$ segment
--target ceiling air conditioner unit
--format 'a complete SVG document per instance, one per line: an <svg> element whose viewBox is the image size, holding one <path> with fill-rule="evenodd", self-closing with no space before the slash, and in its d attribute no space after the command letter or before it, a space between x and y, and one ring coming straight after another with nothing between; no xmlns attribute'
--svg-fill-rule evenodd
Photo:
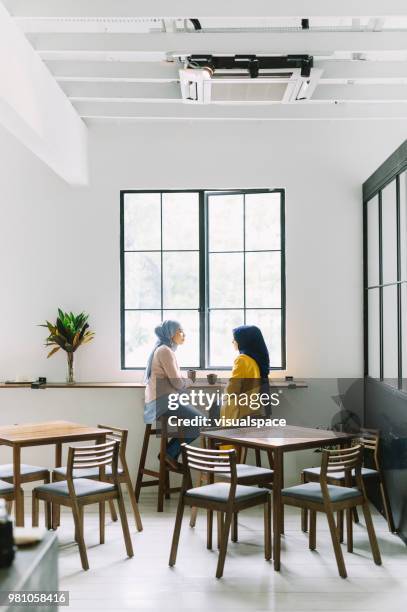
<svg viewBox="0 0 407 612"><path fill-rule="evenodd" d="M253 104L294 103L310 98L323 71L312 69L312 56L285 56L281 57L249 56L190 56L184 59L184 68L179 71L182 99L184 103L193 104Z"/></svg>

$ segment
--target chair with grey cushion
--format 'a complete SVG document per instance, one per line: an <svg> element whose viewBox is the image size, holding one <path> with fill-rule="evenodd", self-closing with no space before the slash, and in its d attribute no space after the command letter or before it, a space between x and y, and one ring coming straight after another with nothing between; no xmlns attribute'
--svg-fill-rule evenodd
<svg viewBox="0 0 407 612"><path fill-rule="evenodd" d="M179 539L185 506L207 509L207 548L212 550L212 539L213 511L223 518L218 524L220 528L220 544L216 578L222 577L227 549L230 528L233 516L236 512L258 505L264 505L265 549L265 560L271 560L271 497L268 489L246 485L238 484L236 464L236 450L213 450L197 448L183 443L182 448L183 472L183 479L176 518L169 562L170 567L175 565ZM210 484L192 488L191 469L207 474ZM213 482L215 476L229 477L229 482Z"/></svg>
<svg viewBox="0 0 407 612"><path fill-rule="evenodd" d="M119 442L115 441L110 441L105 443L92 446L70 447L68 453L68 459L65 480L39 486L33 490L33 526L38 526L39 514L39 501L43 500L46 504L52 503L53 511L60 506L66 506L72 509L75 526L75 539L78 543L83 570L89 569L87 554L84 539L84 527L83 522L84 506L91 504L99 503L100 543L104 543L105 529L105 503L113 500L117 501L127 553L130 558L134 555L127 520L123 497L120 485L118 470ZM99 470L99 480L87 478L73 478L76 471L84 473L95 469ZM111 480L106 483L104 471L110 471Z"/></svg>
<svg viewBox="0 0 407 612"><path fill-rule="evenodd" d="M343 449L323 451L319 482L312 482L286 488L281 491L283 505L284 504L309 510L310 514L309 541L309 548L314 551L316 547L316 520L317 512L322 512L326 514L340 577L346 578L347 574L334 516L334 512L341 512L346 511L347 535L347 552L353 552L353 528L352 509L360 505L363 510L370 544L374 561L377 565L381 565L381 559L361 473L363 446L357 446ZM329 476L339 471L345 473L345 486L339 486L328 484Z"/></svg>
<svg viewBox="0 0 407 612"><path fill-rule="evenodd" d="M11 503L14 499L14 485L9 483L2 480L0 480L0 497L1 499L5 499L7 503Z"/></svg>
<svg viewBox="0 0 407 612"><path fill-rule="evenodd" d="M136 526L138 531L142 531L143 528L140 514L132 483L126 458L126 451L128 434L128 430L116 427L98 424L98 428L106 429L112 432L106 435L106 441L117 441L119 444L119 460L118 475L120 483L126 485L130 501L132 505ZM73 478L83 478L99 480L99 468L85 469L73 471ZM54 482L66 479L67 467L54 468L52 474L52 478ZM104 475L104 481L112 482L112 473L111 466L107 466ZM117 515L114 506L113 501L110 501L110 510L113 521L117 521ZM55 517L54 528L59 524L59 517Z"/></svg>
<svg viewBox="0 0 407 612"><path fill-rule="evenodd" d="M361 475L363 479L375 479L379 484L383 507L388 526L390 532L396 531L389 499L380 463L380 434L379 430L363 429L357 442L363 446L365 453L370 453L374 469L362 466ZM303 483L310 482L318 482L320 475L320 467L305 468L300 476ZM330 474L328 478L328 483L339 486L344 486L345 482L345 475L344 471L338 471ZM306 533L308 519L306 509L302 513L302 530ZM355 523L359 521L356 508L354 514ZM342 528L342 521L340 516L339 524ZM353 471L352 476L354 482L355 476Z"/></svg>
<svg viewBox="0 0 407 612"><path fill-rule="evenodd" d="M50 470L47 468L25 464L21 464L21 476L20 480L21 484L32 482L41 481L48 484L50 481ZM14 468L13 464L2 464L0 467L0 480L12 484L14 479ZM12 505L13 501L11 499L8 503L8 512L11 512ZM47 513L50 514L50 510L48 506Z"/></svg>

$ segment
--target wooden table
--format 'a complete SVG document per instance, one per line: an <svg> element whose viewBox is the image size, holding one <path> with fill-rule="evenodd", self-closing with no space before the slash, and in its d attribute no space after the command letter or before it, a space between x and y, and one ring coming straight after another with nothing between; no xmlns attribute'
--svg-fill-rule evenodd
<svg viewBox="0 0 407 612"><path fill-rule="evenodd" d="M0 427L0 443L12 447L13 451L13 458L15 497L15 517L16 526L24 526L24 506L21 494L21 448L35 446L55 444L55 467L62 467L62 443L92 440L103 443L110 430L64 421L48 421L50 422L34 423Z"/></svg>
<svg viewBox="0 0 407 612"><path fill-rule="evenodd" d="M309 449L330 445L347 446L356 435L326 430L292 426L285 427L265 427L261 429L261 437L256 437L256 430L250 427L212 431L205 431L201 435L207 437L209 448L214 448L214 442L218 441L235 444L250 448L264 450L273 455L274 467L273 494L273 549L274 569L279 572L280 566L280 536L282 529L283 519L281 497L281 491L284 487L284 478L283 465L285 452Z"/></svg>

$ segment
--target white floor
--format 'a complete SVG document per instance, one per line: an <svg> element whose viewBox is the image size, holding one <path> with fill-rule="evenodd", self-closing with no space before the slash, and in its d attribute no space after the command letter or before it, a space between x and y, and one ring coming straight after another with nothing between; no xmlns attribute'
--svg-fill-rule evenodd
<svg viewBox="0 0 407 612"><path fill-rule="evenodd" d="M113 523L107 515L106 544L98 545L98 516L94 511L85 515L85 535L88 548L90 571L82 571L78 552L73 540L73 524L69 513L63 513L61 527L58 531L61 546L60 557L60 589L70 590L70 610L166 610L187 611L262 610L343 612L343 610L404 612L407 608L407 548L398 537L389 533L382 517L375 513L374 520L383 562L380 567L373 564L364 525L356 525L354 531L354 554L344 553L349 578L341 579L338 575L325 518L320 514L317 529L317 551L311 552L308 548L307 536L300 531L298 510L289 508L286 517L286 531L282 545L282 567L279 573L275 572L271 563L264 561L262 519L260 512L252 510L241 514L239 522L239 543L230 543L222 580L214 578L218 552L206 550L206 527L203 513L198 517L196 529L189 528L189 515L184 519L176 567L169 568L168 559L175 514L176 499L166 502L166 512L159 514L155 510L155 493L143 492L140 504L145 531L137 533L131 520L135 557L127 560L119 523Z"/></svg>

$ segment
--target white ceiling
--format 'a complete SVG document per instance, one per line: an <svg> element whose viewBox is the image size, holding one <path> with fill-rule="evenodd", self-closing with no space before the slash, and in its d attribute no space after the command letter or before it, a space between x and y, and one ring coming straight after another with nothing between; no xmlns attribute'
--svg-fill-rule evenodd
<svg viewBox="0 0 407 612"><path fill-rule="evenodd" d="M206 2L123 0L3 0L5 6L69 98L80 116L86 120L177 119L257 120L262 119L335 119L394 118L407 117L407 2L374 0L343 1L318 0L308 3L296 1L272 2L261 0L227 2L210 0ZM283 105L279 100L262 100L261 106L250 98L239 104L186 105L182 102L178 80L179 62L170 59L181 53L242 54L309 54L314 56L314 67L323 71L311 99ZM203 30L195 31L188 17L199 18ZM301 30L301 18L309 18L310 30ZM313 5L307 14L303 14L305 4Z"/></svg>

